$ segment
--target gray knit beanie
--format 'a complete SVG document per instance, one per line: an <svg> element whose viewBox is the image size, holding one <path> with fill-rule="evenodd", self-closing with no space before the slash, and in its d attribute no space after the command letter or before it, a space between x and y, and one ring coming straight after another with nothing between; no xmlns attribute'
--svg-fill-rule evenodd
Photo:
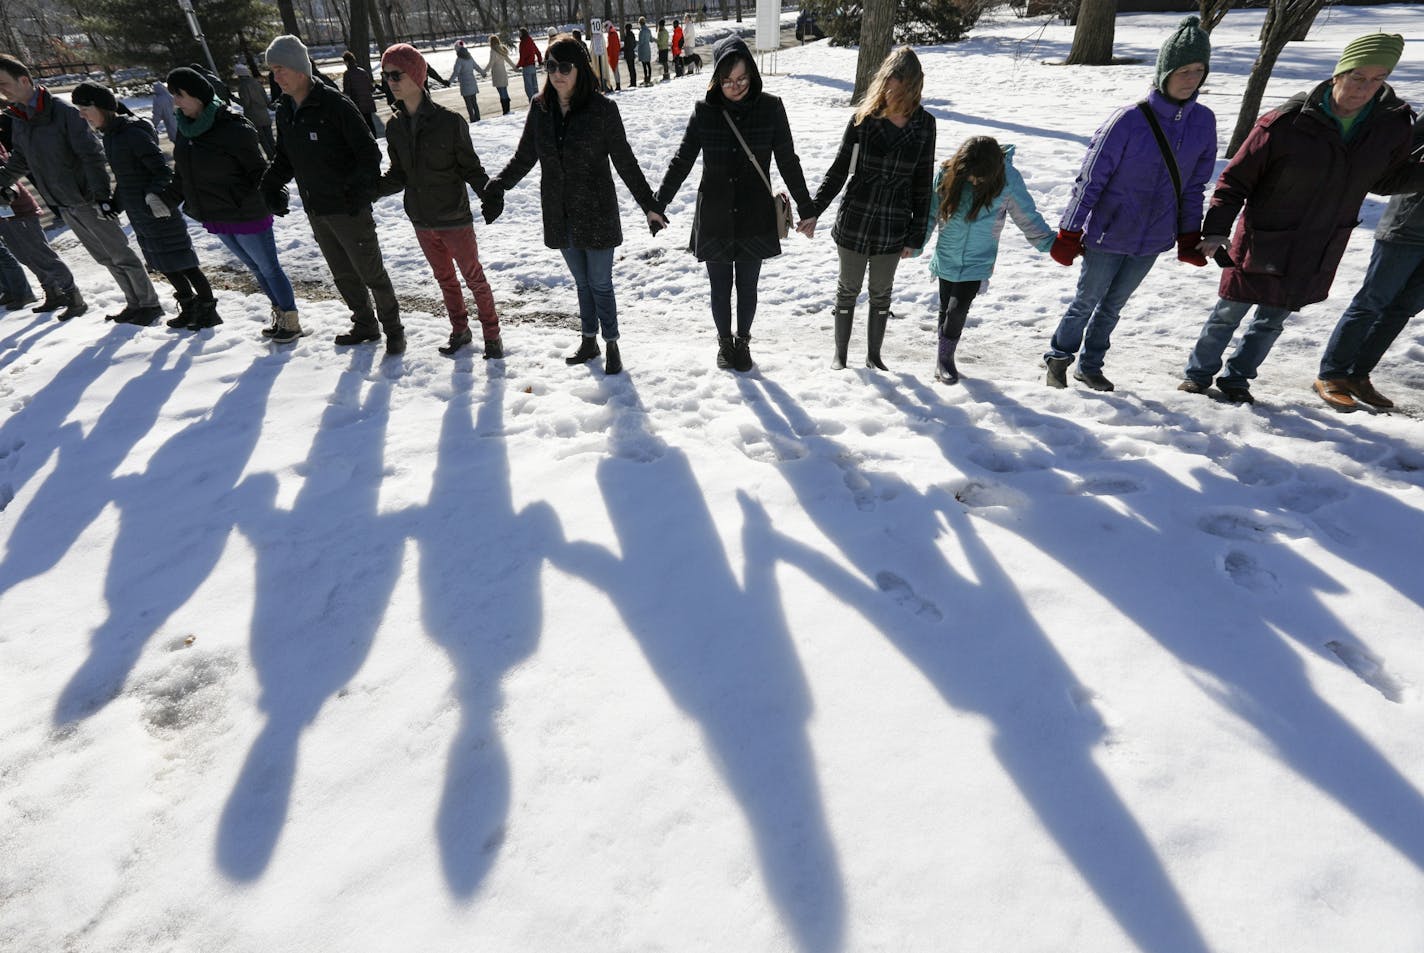
<svg viewBox="0 0 1424 953"><path fill-rule="evenodd" d="M304 74L311 78L313 71L307 48L296 35L282 35L275 38L266 50L266 59L269 66L281 66Z"/></svg>
<svg viewBox="0 0 1424 953"><path fill-rule="evenodd" d="M1207 66L1208 76L1210 69L1210 36L1201 28L1199 16L1188 16L1181 20L1176 30L1169 36L1160 49L1156 65L1155 88L1162 92L1167 77L1174 71L1184 66L1199 62Z"/></svg>

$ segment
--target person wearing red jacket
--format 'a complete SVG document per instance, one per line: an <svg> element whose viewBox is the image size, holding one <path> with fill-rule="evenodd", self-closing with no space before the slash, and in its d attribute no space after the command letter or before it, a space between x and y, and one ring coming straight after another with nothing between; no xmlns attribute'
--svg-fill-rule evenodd
<svg viewBox="0 0 1424 953"><path fill-rule="evenodd" d="M682 76L684 71L683 59L684 51L684 32L679 20L674 18L671 45L671 52L677 77Z"/></svg>
<svg viewBox="0 0 1424 953"><path fill-rule="evenodd" d="M519 55L515 65L522 73L526 95L531 102L539 93L538 71L543 62L543 56L537 47L527 28L521 28L518 51Z"/></svg>
<svg viewBox="0 0 1424 953"><path fill-rule="evenodd" d="M615 23L609 21L607 28L607 60L611 67L616 90L621 91L621 75L619 71L621 44L620 35Z"/></svg>

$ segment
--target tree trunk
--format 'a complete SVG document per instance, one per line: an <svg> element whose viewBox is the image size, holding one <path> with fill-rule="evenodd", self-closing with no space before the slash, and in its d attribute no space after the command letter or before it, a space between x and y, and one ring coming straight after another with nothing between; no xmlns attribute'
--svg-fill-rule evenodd
<svg viewBox="0 0 1424 953"><path fill-rule="evenodd" d="M1229 10L1235 6L1236 0L1199 0L1198 11L1201 21L1202 28L1209 34L1221 21Z"/></svg>
<svg viewBox="0 0 1424 953"><path fill-rule="evenodd" d="M863 8L859 48L856 71L856 80L851 101L852 105L860 105L876 72L890 51L893 40L894 19L897 5L895 0L867 0Z"/></svg>
<svg viewBox="0 0 1424 953"><path fill-rule="evenodd" d="M378 47L382 52L391 45L390 34L386 24L383 24L380 14L378 0L366 0L367 6L367 18L375 38Z"/></svg>
<svg viewBox="0 0 1424 953"><path fill-rule="evenodd" d="M351 0L349 25L347 33L347 47L355 56L358 64L369 68L370 60L370 29L368 9L368 0Z"/></svg>
<svg viewBox="0 0 1424 953"><path fill-rule="evenodd" d="M293 0L276 0L284 31L287 35L300 35L296 13Z"/></svg>
<svg viewBox="0 0 1424 953"><path fill-rule="evenodd" d="M1115 31L1115 20L1117 9L1117 0L1082 0L1079 6L1078 18L1071 49L1065 64L1070 65L1107 65L1111 63Z"/></svg>
<svg viewBox="0 0 1424 953"><path fill-rule="evenodd" d="M1268 10L1262 45L1249 77L1236 123L1226 153L1228 159L1234 156L1258 118L1261 102L1275 64L1284 47L1299 31L1304 23L1307 29L1326 0L1273 0Z"/></svg>

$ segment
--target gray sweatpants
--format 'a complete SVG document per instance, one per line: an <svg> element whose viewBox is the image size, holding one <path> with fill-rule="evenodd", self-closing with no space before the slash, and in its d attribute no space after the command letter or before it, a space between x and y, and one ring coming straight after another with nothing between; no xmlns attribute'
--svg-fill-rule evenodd
<svg viewBox="0 0 1424 953"><path fill-rule="evenodd" d="M35 275L42 289L49 291L67 292L74 287L74 276L49 245L37 215L0 218L0 238L19 262L30 269Z"/></svg>
<svg viewBox="0 0 1424 953"><path fill-rule="evenodd" d="M333 214L308 216L314 236L328 265L337 288L347 306L351 309L354 331L366 334L378 332L377 319L387 335L402 332L398 302L382 258L371 210L368 206L354 215ZM371 301L373 296L376 304L373 312Z"/></svg>
<svg viewBox="0 0 1424 953"><path fill-rule="evenodd" d="M129 244L126 235L116 221L104 218L92 205L61 207L58 212L94 260L108 269L124 294L127 304L132 307L155 307L160 305L159 298L142 262Z"/></svg>

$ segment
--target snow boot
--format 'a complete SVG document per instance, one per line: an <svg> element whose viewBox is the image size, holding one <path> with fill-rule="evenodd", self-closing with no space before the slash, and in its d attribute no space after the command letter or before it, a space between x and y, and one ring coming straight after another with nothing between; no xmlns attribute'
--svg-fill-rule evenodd
<svg viewBox="0 0 1424 953"><path fill-rule="evenodd" d="M386 345L385 352L386 356L398 356L403 354L406 349L406 339L403 329L386 332Z"/></svg>
<svg viewBox="0 0 1424 953"><path fill-rule="evenodd" d="M63 292L59 298L56 306L63 308L55 317L62 322L84 314L87 310L87 304L76 287L72 287L67 292Z"/></svg>
<svg viewBox="0 0 1424 953"><path fill-rule="evenodd" d="M1112 382L1099 372L1090 372L1082 370L1080 366L1073 374L1074 379L1097 391L1110 392L1114 390L1115 386Z"/></svg>
<svg viewBox="0 0 1424 953"><path fill-rule="evenodd" d="M723 335L718 337L719 345L716 361L716 365L719 369L728 370L734 366L734 338L730 335Z"/></svg>
<svg viewBox="0 0 1424 953"><path fill-rule="evenodd" d="M188 330L192 329L195 316L195 310L196 296L190 292L185 295L175 295L175 300L178 305L178 314L165 323L168 328L176 330Z"/></svg>
<svg viewBox="0 0 1424 953"><path fill-rule="evenodd" d="M217 312L217 301L212 298L198 298L193 306L192 315L190 326L193 330L199 330L214 327L225 322Z"/></svg>
<svg viewBox="0 0 1424 953"><path fill-rule="evenodd" d="M1072 362L1073 358L1056 358L1050 357L1045 359L1046 375L1045 382L1047 386L1064 390L1067 386L1067 369Z"/></svg>
<svg viewBox="0 0 1424 953"><path fill-rule="evenodd" d="M750 335L739 333L735 340L733 354L733 367L737 372L746 373L753 369L754 363L749 349Z"/></svg>
<svg viewBox="0 0 1424 953"><path fill-rule="evenodd" d="M286 311L276 310L275 327L267 337L273 344L284 344L294 342L305 333L299 323L299 314L297 310Z"/></svg>
<svg viewBox="0 0 1424 953"><path fill-rule="evenodd" d="M591 335L586 335L582 337L580 345L575 352L565 357L566 364L571 366L585 363L592 358L599 356L600 352L596 337Z"/></svg>
<svg viewBox="0 0 1424 953"><path fill-rule="evenodd" d="M606 375L615 375L621 373L623 369L619 347L617 341L605 341L606 353L604 365L604 371Z"/></svg>
<svg viewBox="0 0 1424 953"><path fill-rule="evenodd" d="M65 292L50 288L43 288L44 296L43 301L31 308L32 313L40 313L51 312L64 307L66 296Z"/></svg>
<svg viewBox="0 0 1424 953"><path fill-rule="evenodd" d="M473 339L471 331L467 328L463 331L451 331L447 344L439 347L439 353L448 356L455 354L464 347L471 344Z"/></svg>
<svg viewBox="0 0 1424 953"><path fill-rule="evenodd" d="M367 331L361 331L353 326L352 330L336 335L332 342L338 346L351 346L377 342L381 340L381 333L375 330Z"/></svg>
<svg viewBox="0 0 1424 953"><path fill-rule="evenodd" d="M937 359L935 370L935 379L940 382L948 384L958 383L959 377L955 361L955 355L960 338L941 337L939 341Z"/></svg>
<svg viewBox="0 0 1424 953"><path fill-rule="evenodd" d="M502 360L504 357L504 351L501 336L497 336L484 342L484 349L482 357L485 360Z"/></svg>

